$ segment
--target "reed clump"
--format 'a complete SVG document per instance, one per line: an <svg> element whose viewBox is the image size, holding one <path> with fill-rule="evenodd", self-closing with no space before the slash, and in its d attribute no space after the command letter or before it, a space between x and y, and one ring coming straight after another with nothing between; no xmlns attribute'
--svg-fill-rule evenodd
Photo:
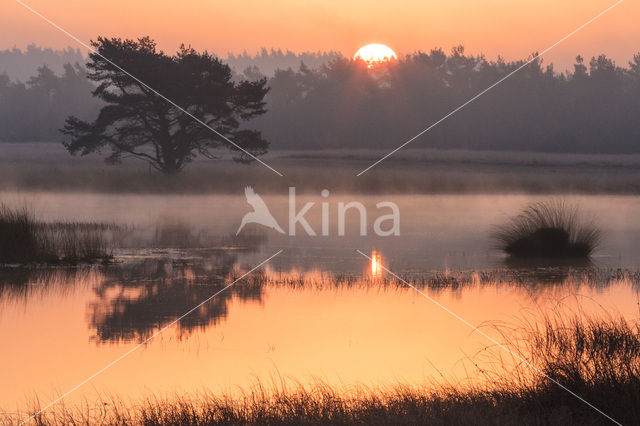
<svg viewBox="0 0 640 426"><path fill-rule="evenodd" d="M38 220L32 210L25 206L12 208L0 203L0 263L7 264L50 263L62 263L73 264L83 262L106 262L112 258L112 245L110 236L119 230L117 225L96 223L62 222L49 223Z"/></svg>
<svg viewBox="0 0 640 426"><path fill-rule="evenodd" d="M509 220L507 224L496 227L493 235L500 249L513 258L518 259L529 259L533 258L552 259L588 258L600 243L601 231L592 223L584 221L577 206L570 206L562 201L552 200L530 204L519 214Z"/></svg>

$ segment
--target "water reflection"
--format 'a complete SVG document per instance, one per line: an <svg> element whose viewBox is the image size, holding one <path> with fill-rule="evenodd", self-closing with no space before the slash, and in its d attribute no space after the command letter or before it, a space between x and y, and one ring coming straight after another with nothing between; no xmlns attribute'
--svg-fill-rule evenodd
<svg viewBox="0 0 640 426"><path fill-rule="evenodd" d="M371 253L370 269L372 278L381 278L383 270L382 265L382 261L381 254L380 254L374 250Z"/></svg>
<svg viewBox="0 0 640 426"><path fill-rule="evenodd" d="M68 297L74 292L84 289L95 288L104 277L99 267L78 268L64 267L46 268L2 267L0 271L0 306L4 304L23 303L27 304L35 297Z"/></svg>
<svg viewBox="0 0 640 426"><path fill-rule="evenodd" d="M612 312L620 311L627 317L637 317L640 280L637 217L640 207L636 199L615 198L616 210L609 199L594 198L584 201L606 222L609 245L599 252L594 265L513 264L489 249L486 229L530 199L517 196L486 197L410 196L397 200L405 213L402 240L365 239L348 235L342 240L245 233L237 237L220 237L235 231L246 206L244 198L211 196L110 198L101 196L94 202L86 202L86 196L44 195L52 219L113 220L138 226L139 231L128 236L126 247L143 247L117 256L122 263L106 267L69 269L0 268L0 343L10 342L1 354L0 403L12 408L28 391L46 395L52 387L69 389L207 298L282 247L286 252L268 264L264 273L253 274L225 291L105 375L98 378L94 388L132 396L143 395L137 384L156 391L194 390L204 386L219 389L245 385L256 377L269 382L272 372L304 381L310 374L345 384L403 380L415 383L455 371L461 357L487 345L458 321L416 297L415 292L383 270L385 266L476 326L489 321L511 321L523 308L556 306L557 302L577 294ZM287 200L271 196L268 202L276 217L287 217ZM170 209L176 216L156 226L152 214ZM355 247L372 256L370 263L354 251ZM80 400L91 390L77 392Z"/></svg>
<svg viewBox="0 0 640 426"><path fill-rule="evenodd" d="M110 343L142 341L227 285L244 272L239 261L239 251L218 250L199 257L169 258L145 258L104 268L66 269L6 268L0 270L0 306L9 306L19 300L26 305L44 300L53 305L75 293L88 294L84 299L88 329L92 331L90 339L100 343ZM550 289L566 293L585 287L599 289L614 285L623 285L636 291L640 285L640 271L571 266L534 266L522 269L511 265L507 268L492 270L447 271L397 271L403 278L419 288L426 288L434 295L460 292L463 288L525 288L532 300ZM363 287L406 290L405 285L390 275L383 273L383 257L380 252L372 251L366 274L337 274L319 269L279 268L268 266L265 271L252 274L216 297L180 321L176 327L177 338L215 326L229 315L229 305L231 301L264 303L267 287L321 291L329 289L343 289L347 291Z"/></svg>
<svg viewBox="0 0 640 426"><path fill-rule="evenodd" d="M362 261L358 274L341 274L318 268L268 266L264 272L250 274L177 324L96 383L96 389L107 388L121 395L139 396L134 385L141 382L150 389L171 392L178 388L241 386L256 377L268 382L275 368L281 375L303 380L311 374L340 383L371 383L402 378L420 384L427 377L437 377L440 371L464 376L457 363L467 353L473 353L488 343L447 314L415 298L415 292L389 274L379 273L387 257L375 251L370 262ZM205 300L253 266L237 250L219 251L200 256L142 258L107 267L79 269L0 269L0 342L12 342L9 349L0 353L3 364L12 366L1 371L0 403L11 404L33 389L46 393L52 382L68 389L118 357L129 348ZM638 271L568 267L455 271L397 270L393 271L475 325L512 319L524 308L556 306L557 302L581 294L580 302L588 299L605 311L619 309L627 317L637 316ZM181 367L165 369L168 362ZM79 391L78 399L88 395Z"/></svg>
<svg viewBox="0 0 640 426"><path fill-rule="evenodd" d="M193 262L181 264L171 260L148 260L140 264L132 265L109 271L107 277L95 290L96 299L89 304L89 327L95 330L95 336L98 342L142 341L160 328L173 321L227 285L233 277L242 274L237 268L235 255L222 255L215 259L209 259L205 262ZM194 329L214 325L228 314L228 302L234 297L246 301L261 301L263 292L260 286L245 283L234 286L223 292L180 321L177 325L178 336L189 333Z"/></svg>

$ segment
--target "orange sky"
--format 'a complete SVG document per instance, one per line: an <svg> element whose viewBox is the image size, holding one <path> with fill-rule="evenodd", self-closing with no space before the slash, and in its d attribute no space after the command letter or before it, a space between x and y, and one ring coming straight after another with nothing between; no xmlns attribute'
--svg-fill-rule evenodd
<svg viewBox="0 0 640 426"><path fill-rule="evenodd" d="M439 46L448 51L453 45L464 44L469 52L486 54L490 60L501 54L508 59L522 58L537 50L543 50L612 4L616 0L467 0L415 1L405 0L383 1L355 0L346 1L328 0L236 0L229 2L210 0L189 0L180 2L161 0L114 0L107 2L90 2L78 0L22 0L80 39L87 41L99 35L130 37L150 35L166 50L172 51L183 41L199 49L209 49L221 55L231 52L254 52L261 47L278 47L295 51L318 50L339 50L350 56L362 45L372 42L386 43L400 54ZM605 52L623 66L640 47L640 3L633 0L626 1L555 49L546 56L546 62L552 61L561 68L569 66L578 52L588 57ZM25 46L30 43L57 48L77 46L75 42L12 0L2 0L2 13L0 17L0 49Z"/></svg>

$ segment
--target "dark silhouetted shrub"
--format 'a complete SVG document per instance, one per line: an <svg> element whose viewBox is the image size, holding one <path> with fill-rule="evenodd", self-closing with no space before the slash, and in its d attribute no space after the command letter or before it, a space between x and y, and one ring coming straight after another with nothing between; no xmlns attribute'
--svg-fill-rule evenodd
<svg viewBox="0 0 640 426"><path fill-rule="evenodd" d="M514 258L588 258L600 242L600 231L595 225L582 221L577 206L567 206L563 201L546 201L531 204L518 215L514 217L505 225L497 227L494 233L494 237L503 251Z"/></svg>
<svg viewBox="0 0 640 426"><path fill-rule="evenodd" d="M117 229L116 225L97 223L47 223L38 221L33 213L26 207L12 208L0 203L0 263L54 263L58 262L69 263L106 261L111 258L108 235Z"/></svg>

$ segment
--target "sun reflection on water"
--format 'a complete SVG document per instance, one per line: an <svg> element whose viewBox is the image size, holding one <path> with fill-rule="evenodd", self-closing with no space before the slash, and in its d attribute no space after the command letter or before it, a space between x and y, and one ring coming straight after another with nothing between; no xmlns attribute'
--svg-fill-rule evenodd
<svg viewBox="0 0 640 426"><path fill-rule="evenodd" d="M383 271L382 267L382 263L381 254L380 254L374 250L371 253L371 274L373 278L377 278L381 277Z"/></svg>

